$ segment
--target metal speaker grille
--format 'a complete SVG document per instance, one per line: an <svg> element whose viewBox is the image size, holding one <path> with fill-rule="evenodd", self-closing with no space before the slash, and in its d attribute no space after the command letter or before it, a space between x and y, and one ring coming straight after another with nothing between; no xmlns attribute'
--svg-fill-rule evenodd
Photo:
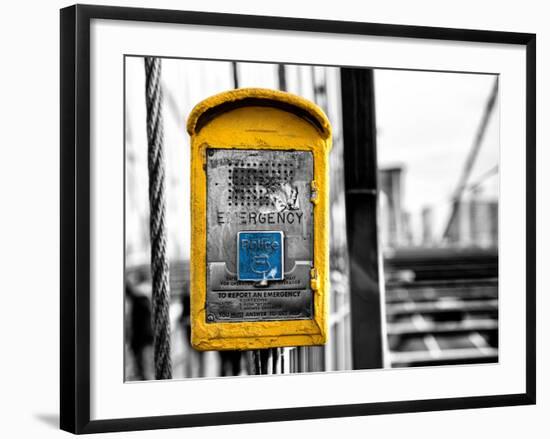
<svg viewBox="0 0 550 439"><path fill-rule="evenodd" d="M228 164L228 195L227 200L228 206L245 207L249 207L268 206L271 202L268 194L285 183L291 183L295 174L295 169L292 163L281 162L277 163L271 162L251 161L247 162L241 161L230 162Z"/></svg>

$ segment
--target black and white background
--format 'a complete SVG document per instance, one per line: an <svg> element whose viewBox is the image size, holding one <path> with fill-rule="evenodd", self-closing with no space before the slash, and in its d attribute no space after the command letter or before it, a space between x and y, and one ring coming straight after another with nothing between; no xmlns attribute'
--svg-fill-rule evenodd
<svg viewBox="0 0 550 439"><path fill-rule="evenodd" d="M287 348L277 353L287 365L285 373L335 371L356 369L490 363L498 362L498 275L500 120L498 75L491 74L379 69L357 69L304 65L165 58L161 60L162 104L166 169L166 212L167 246L170 276L170 314L173 379L252 374L253 362L249 352L196 352L190 345L190 297L194 296L189 285L190 249L190 146L184 123L194 105L211 95L235 88L254 87L281 89L311 100L323 108L333 127L333 145L330 155L330 242L329 341L325 347ZM125 69L125 380L154 380L151 299L148 182L144 57L126 56ZM361 105L373 106L377 161L361 173L378 172L378 212L362 218L363 226L378 230L383 278L368 291L381 297L381 324L375 311L352 312L352 306L359 306L363 292L351 286L350 267L367 274L377 261L355 257L348 240L362 239L346 233L351 209L346 204L344 151L353 147L346 136L343 107L350 104L345 97L351 76L361 78L374 96L373 104L361 101ZM359 275L362 283L372 282L366 274ZM365 247L374 247L374 242L364 242ZM372 123L358 118L356 124ZM371 336L359 332L359 326Z"/></svg>

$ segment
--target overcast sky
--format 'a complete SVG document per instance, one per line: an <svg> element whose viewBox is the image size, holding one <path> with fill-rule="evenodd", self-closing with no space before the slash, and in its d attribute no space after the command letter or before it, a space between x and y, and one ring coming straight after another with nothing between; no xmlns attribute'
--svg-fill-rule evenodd
<svg viewBox="0 0 550 439"><path fill-rule="evenodd" d="M404 207L411 212L415 234L419 233L420 212L423 206L432 206L435 210L436 227L440 230L448 217L449 201L461 175L467 155L471 149L495 80L494 75L384 70L375 70L375 81L378 154L379 167L404 165ZM469 181L474 182L499 162L498 100L488 125L483 142ZM496 198L498 193L498 174L487 180L482 187L484 198Z"/></svg>
<svg viewBox="0 0 550 439"><path fill-rule="evenodd" d="M433 206L436 234L440 232L449 215L450 199L470 150L495 78L489 75L380 70L375 70L375 87L379 166L404 165L404 206L411 214L414 236L419 237L421 232L420 213L424 206ZM164 112L164 126L168 182L167 187L168 224L174 235L169 241L169 251L181 258L188 258L190 229L188 212L189 200L189 138L185 129L185 123L190 111L200 100L233 87L231 62L163 59L162 80L165 93ZM147 180L144 75L143 58L131 57L126 59L126 151L132 166L127 167L127 209L132 213L126 216L128 237L143 235L146 223L147 199ZM475 180L498 163L498 103L492 117L471 180ZM239 63L239 86L277 88L277 66L272 64ZM337 67L324 69L329 97L328 113L336 137L341 136L341 117L339 101L339 76ZM288 91L313 100L312 66L286 66ZM483 186L484 196L495 198L498 193L498 176L494 176Z"/></svg>

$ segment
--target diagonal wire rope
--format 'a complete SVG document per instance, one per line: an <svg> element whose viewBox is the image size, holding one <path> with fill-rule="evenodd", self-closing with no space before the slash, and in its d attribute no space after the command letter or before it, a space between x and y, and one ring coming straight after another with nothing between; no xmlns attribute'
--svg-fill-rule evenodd
<svg viewBox="0 0 550 439"><path fill-rule="evenodd" d="M459 204L478 155L480 150L489 121L495 107L498 95L499 78L496 76L479 126L472 146L467 157L457 186L453 195L453 206L442 238L446 238L450 232L452 224L457 213Z"/></svg>

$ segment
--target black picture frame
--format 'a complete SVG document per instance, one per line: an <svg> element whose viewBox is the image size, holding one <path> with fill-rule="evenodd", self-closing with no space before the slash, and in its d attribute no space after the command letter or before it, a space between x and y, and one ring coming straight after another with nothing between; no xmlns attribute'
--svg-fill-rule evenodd
<svg viewBox="0 0 550 439"><path fill-rule="evenodd" d="M61 313L60 352L60 424L62 429L74 433L88 433L262 422L300 420L329 417L341 417L534 404L536 400L535 304L536 226L535 148L536 132L536 34L336 21L135 8L76 5L61 10L60 29L60 119L61 213L60 230L61 236L60 309ZM280 30L356 35L362 35L521 45L526 48L526 213L526 358L525 393L488 396L402 401L230 412L99 420L90 420L90 212L90 22L94 19L118 20Z"/></svg>

